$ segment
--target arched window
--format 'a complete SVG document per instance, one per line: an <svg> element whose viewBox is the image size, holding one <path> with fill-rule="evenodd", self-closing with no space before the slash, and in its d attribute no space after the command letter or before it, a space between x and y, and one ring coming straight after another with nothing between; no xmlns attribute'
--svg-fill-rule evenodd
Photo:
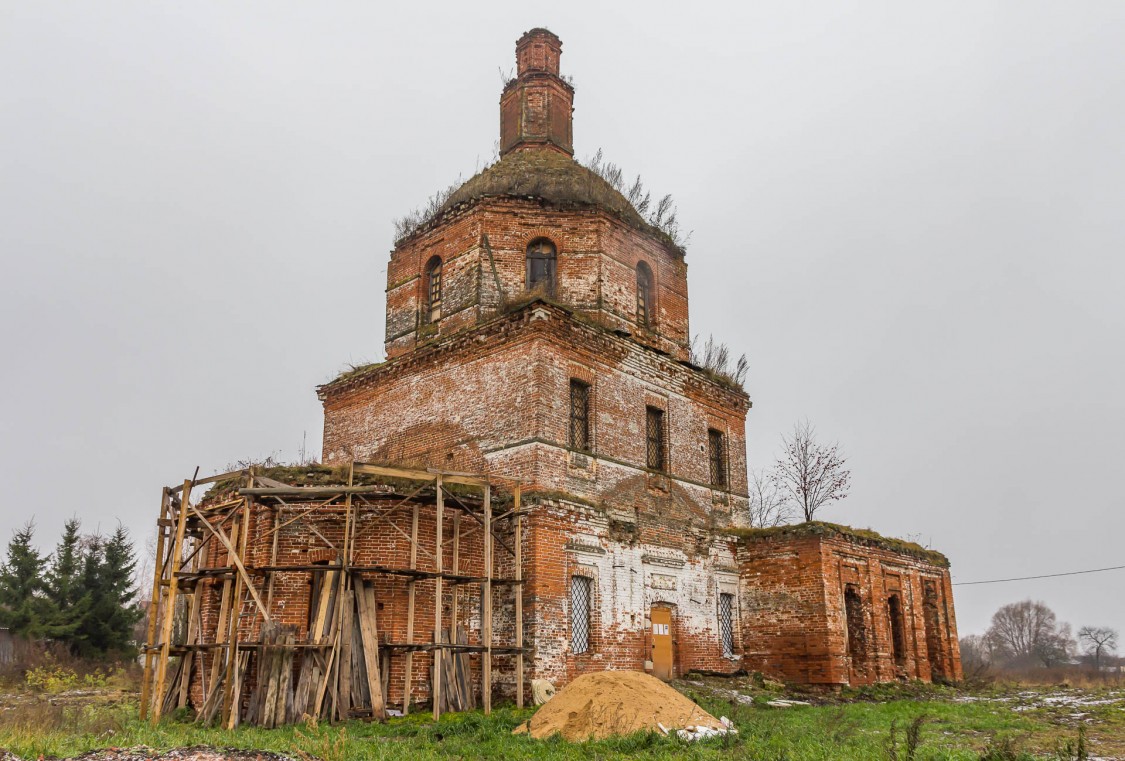
<svg viewBox="0 0 1125 761"><path fill-rule="evenodd" d="M653 304L653 275L648 263L640 262L637 267L636 315L638 324L644 327L649 327L651 323Z"/></svg>
<svg viewBox="0 0 1125 761"><path fill-rule="evenodd" d="M556 283L556 247L551 241L545 238L538 238L530 243L527 249L526 269L527 287L529 291L539 290L550 296L554 295Z"/></svg>
<svg viewBox="0 0 1125 761"><path fill-rule="evenodd" d="M440 319L441 313L442 287L442 259L438 256L433 256L426 265L424 278L425 298L424 318L426 322L433 323Z"/></svg>

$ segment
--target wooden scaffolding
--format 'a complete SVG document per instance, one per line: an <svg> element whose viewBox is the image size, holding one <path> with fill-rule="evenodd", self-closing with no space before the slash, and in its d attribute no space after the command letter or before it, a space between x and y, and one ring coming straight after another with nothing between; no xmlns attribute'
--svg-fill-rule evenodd
<svg viewBox="0 0 1125 761"><path fill-rule="evenodd" d="M254 468L184 482L162 490L140 712L155 723L164 713L191 705L199 722L219 721L230 729L242 722L271 726L312 717L331 721L359 717L384 719L392 662L403 672L402 713L411 709L413 687L424 664L414 663L417 652L429 656L432 714L474 707L476 686L485 713L491 712L494 655L504 655L514 667L516 704L524 705L524 647L522 619L522 514L519 482L485 476L354 462L341 469L340 484L297 486L271 478ZM405 639L394 643L380 629L378 579L405 579L407 603ZM335 558L330 562L288 564L278 550L281 532L294 524L318 538ZM409 566L356 560L357 544L381 530L409 540ZM283 622L285 602L275 580L291 578L300 573L312 591L307 627ZM507 636L497 638L493 630L494 590L511 590L514 616ZM470 534L479 534L483 553L482 572L475 576L462 571L461 545ZM420 639L415 629L417 600L424 584L432 588L433 630ZM473 605L464 587L478 589L477 628L469 637L458 612ZM418 526L431 510L434 529L432 552L424 547ZM496 545L509 553L512 574L497 576ZM193 492L208 484L224 487L206 499L193 502ZM391 518L411 516L409 534ZM332 525L334 532L318 529L312 518ZM450 604L449 621L443 614L443 600ZM475 682L470 654L478 659Z"/></svg>

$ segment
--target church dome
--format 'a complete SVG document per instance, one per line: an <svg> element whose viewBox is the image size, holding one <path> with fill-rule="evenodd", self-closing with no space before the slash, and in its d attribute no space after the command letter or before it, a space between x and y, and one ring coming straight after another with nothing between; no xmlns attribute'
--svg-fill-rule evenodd
<svg viewBox="0 0 1125 761"><path fill-rule="evenodd" d="M605 210L633 226L647 230L651 227L624 196L598 175L562 152L548 148L511 151L494 164L467 181L448 198L439 213L458 205L490 197L528 197L538 199L557 207L591 207Z"/></svg>

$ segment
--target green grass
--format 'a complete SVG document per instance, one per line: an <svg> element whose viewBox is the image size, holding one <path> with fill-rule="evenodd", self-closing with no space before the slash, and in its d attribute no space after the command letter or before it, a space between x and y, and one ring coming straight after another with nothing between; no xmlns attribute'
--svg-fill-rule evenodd
<svg viewBox="0 0 1125 761"><path fill-rule="evenodd" d="M160 749L198 745L281 752L336 761L355 759L672 759L754 759L760 761L806 761L892 759L887 742L894 723L899 740L897 758L905 761L904 738L906 727L921 714L927 717L915 761L978 759L989 744L1006 738L1041 758L1059 758L1055 750L1077 739L1077 722L1070 717L1075 709L1034 708L1014 712L1011 702L956 702L952 690L912 690L901 700L888 690L816 706L775 709L765 705L771 694L758 694L751 706L716 697L709 680L679 687L713 714L729 716L739 728L739 735L691 744L660 736L644 734L598 742L571 744L558 739L539 741L510 733L534 711L503 706L487 717L478 712L448 715L433 724L426 713L377 724L354 721L341 725L299 726L268 730L248 726L231 731L202 727L172 716L155 726L139 721L132 698L120 703L54 706L43 699L0 712L0 745L25 759L74 756L96 748L144 746ZM1092 755L1125 757L1125 710L1119 705L1085 708ZM1031 758L1014 754L997 758Z"/></svg>

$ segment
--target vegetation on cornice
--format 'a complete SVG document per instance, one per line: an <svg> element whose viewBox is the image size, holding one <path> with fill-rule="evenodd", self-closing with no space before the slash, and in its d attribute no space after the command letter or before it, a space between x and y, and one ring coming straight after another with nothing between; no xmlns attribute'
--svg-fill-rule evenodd
<svg viewBox="0 0 1125 761"><path fill-rule="evenodd" d="M941 553L924 547L914 542L884 536L870 529L859 529L843 525L819 521L812 521L803 523L783 525L767 528L730 528L727 532L746 541L776 538L799 538L806 537L841 538L856 544L881 549L900 554L906 555L943 568L949 567L949 560Z"/></svg>

